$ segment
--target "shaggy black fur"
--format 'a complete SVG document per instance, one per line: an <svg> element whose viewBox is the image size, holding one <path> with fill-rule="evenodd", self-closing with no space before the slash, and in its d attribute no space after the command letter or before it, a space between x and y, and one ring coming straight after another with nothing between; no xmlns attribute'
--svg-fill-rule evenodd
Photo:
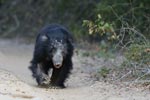
<svg viewBox="0 0 150 100"><path fill-rule="evenodd" d="M70 72L73 67L72 60L74 46L73 48L73 40L72 36L65 28L60 25L52 24L54 25L49 25L45 27L40 31L38 36L37 37L34 52L33 58L31 62L31 66L29 68L32 72L33 73L33 77L36 78L38 85L49 85L58 87L63 88L65 87L64 83ZM62 53L63 59L62 65L60 68L56 68L52 59L55 50L58 49L62 49L61 55ZM51 68L53 70L52 73L51 78L49 78L48 72Z"/></svg>

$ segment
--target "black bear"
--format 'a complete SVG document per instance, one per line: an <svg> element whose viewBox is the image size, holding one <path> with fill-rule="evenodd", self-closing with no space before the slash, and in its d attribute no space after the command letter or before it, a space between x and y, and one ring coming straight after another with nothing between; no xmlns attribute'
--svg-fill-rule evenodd
<svg viewBox="0 0 150 100"><path fill-rule="evenodd" d="M53 24L45 27L40 31L36 39L36 42L34 51L33 58L31 62L31 66L28 68L32 71L33 75L32 76L37 79L36 80L39 86L50 86L54 87L65 88L64 82L69 75L71 70L73 67L72 61L73 51L74 50L72 34L65 28L62 26L57 24ZM50 78L48 73L51 68L52 70L52 74Z"/></svg>

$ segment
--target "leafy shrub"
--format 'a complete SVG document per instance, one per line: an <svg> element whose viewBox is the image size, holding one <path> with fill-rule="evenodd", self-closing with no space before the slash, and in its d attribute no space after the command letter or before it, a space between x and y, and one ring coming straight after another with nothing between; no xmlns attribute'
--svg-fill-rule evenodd
<svg viewBox="0 0 150 100"><path fill-rule="evenodd" d="M107 22L113 23L115 28L115 29L119 29L125 26L134 27L136 30L137 28L139 32L146 36L150 37L149 30L150 32L150 21L149 19L150 17L148 12L150 11L150 1L148 0L116 0L111 1L109 0L101 0L101 2L97 4L96 12L99 13L103 16L104 20L107 20Z"/></svg>
<svg viewBox="0 0 150 100"><path fill-rule="evenodd" d="M109 73L110 73L110 69L109 69L105 67L104 67L100 69L99 74L104 78L106 78Z"/></svg>
<svg viewBox="0 0 150 100"><path fill-rule="evenodd" d="M97 5L96 12L101 14L101 16L99 14L96 20L87 20L83 21L83 25L87 27L88 27L88 31L92 38L96 33L100 37L102 37L100 41L106 41L105 44L106 45L112 48L114 47L111 45L115 45L115 47L120 47L120 50L123 50L126 58L126 61L119 67L113 68L116 70L111 69L109 70L113 70L114 73L108 73L111 74L117 73L117 74L113 76L117 77L121 79L129 77L128 79L133 80L138 80L145 77L146 76L150 75L150 68L149 70L150 62L150 35L149 33L150 29L149 22L150 17L148 13L146 13L150 11L150 4L149 0L142 0L144 1L136 0L132 0L128 1L124 0L116 0L112 1L106 0L101 0L101 2ZM115 42L113 41L111 40L115 40ZM147 78L148 80L147 76L145 79ZM107 39L108 41L105 40Z"/></svg>
<svg viewBox="0 0 150 100"><path fill-rule="evenodd" d="M150 44L145 45L133 44L129 46L128 49L125 53L125 57L129 60L135 62L136 62L143 65L143 64L150 65Z"/></svg>
<svg viewBox="0 0 150 100"><path fill-rule="evenodd" d="M97 19L93 21L89 20L83 20L83 26L89 27L88 28L89 35L99 34L97 35L101 36L104 36L105 35L107 39L108 40L112 40L117 39L117 37L113 27L112 24L105 22L102 18L100 14L98 14Z"/></svg>

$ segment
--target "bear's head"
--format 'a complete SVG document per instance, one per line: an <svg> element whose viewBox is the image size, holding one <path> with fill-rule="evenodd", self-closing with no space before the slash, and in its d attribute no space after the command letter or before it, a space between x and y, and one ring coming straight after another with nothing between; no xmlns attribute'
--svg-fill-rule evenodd
<svg viewBox="0 0 150 100"><path fill-rule="evenodd" d="M51 60L55 68L61 68L63 64L63 62L67 54L67 43L65 39L61 38L48 38L44 36L42 37L43 39L43 41L47 41L47 48L46 46L47 50L46 51L49 59Z"/></svg>

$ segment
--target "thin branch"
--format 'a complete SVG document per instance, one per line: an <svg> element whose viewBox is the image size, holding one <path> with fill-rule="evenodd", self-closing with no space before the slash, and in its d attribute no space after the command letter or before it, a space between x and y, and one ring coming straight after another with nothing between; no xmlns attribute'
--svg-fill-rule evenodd
<svg viewBox="0 0 150 100"><path fill-rule="evenodd" d="M131 69L130 71L125 74L120 78L115 81L120 81L122 79L126 77L132 73Z"/></svg>

